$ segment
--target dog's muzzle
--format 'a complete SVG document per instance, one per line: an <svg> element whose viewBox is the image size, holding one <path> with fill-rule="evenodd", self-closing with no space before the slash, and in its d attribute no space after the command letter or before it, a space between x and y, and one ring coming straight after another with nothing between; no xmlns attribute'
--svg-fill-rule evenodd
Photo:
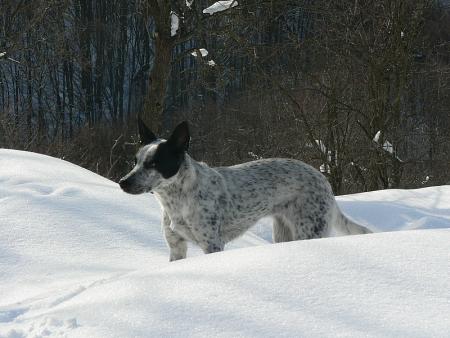
<svg viewBox="0 0 450 338"><path fill-rule="evenodd" d="M133 184L133 181L131 177L127 177L129 178L124 178L120 179L119 184L119 185L124 192L131 194L141 194L149 191L152 189L137 189L135 184Z"/></svg>
<svg viewBox="0 0 450 338"><path fill-rule="evenodd" d="M135 189L135 184L133 184L133 180L129 178L122 178L119 182L119 184L122 190L127 193L132 194L138 194L142 192L137 190L139 190L140 189Z"/></svg>
<svg viewBox="0 0 450 338"><path fill-rule="evenodd" d="M127 179L122 178L119 182L119 185L124 192L131 193L130 190L131 185L129 180Z"/></svg>

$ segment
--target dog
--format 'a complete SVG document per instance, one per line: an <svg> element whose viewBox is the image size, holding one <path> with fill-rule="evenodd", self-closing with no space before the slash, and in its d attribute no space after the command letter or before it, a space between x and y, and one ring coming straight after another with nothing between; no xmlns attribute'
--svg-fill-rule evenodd
<svg viewBox="0 0 450 338"><path fill-rule="evenodd" d="M337 205L330 185L323 174L311 166L298 160L276 158L258 160L228 167L210 167L204 163L196 161L187 154L190 138L187 121L180 123L167 140L157 138L139 118L138 123L141 146L136 155L134 168L120 180L119 184L122 190L131 194L153 192L163 209L162 226L164 234L170 252L170 262L185 258L187 253L187 241L195 242L206 254L223 251L226 243L242 235L260 219L267 216L273 216L273 242L279 242L329 237L332 227L346 234L368 234L370 230L351 221L343 215Z"/></svg>

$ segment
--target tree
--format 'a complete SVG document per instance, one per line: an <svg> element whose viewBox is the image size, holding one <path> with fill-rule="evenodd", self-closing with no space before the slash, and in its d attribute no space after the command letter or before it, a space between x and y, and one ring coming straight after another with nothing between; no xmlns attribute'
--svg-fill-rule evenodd
<svg viewBox="0 0 450 338"><path fill-rule="evenodd" d="M205 44L207 32L205 28L208 20L213 14L216 16L226 12L236 6L239 3L235 0L218 2L205 9L203 1L188 1L184 0L168 1L147 0L144 5L146 17L152 17L154 24L154 30L153 34L154 46L154 55L152 67L150 74L150 83L142 114L142 119L154 130L161 134L163 126L163 114L173 61L173 51L177 46L181 46L181 52L177 55L176 60L178 61L193 52L196 52L200 60L202 53L199 46L195 46L196 42L199 44ZM203 48L207 46L200 46Z"/></svg>

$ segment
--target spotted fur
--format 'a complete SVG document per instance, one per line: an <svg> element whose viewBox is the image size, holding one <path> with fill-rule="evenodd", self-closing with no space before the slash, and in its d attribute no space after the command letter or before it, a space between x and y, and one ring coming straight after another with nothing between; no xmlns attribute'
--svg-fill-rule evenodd
<svg viewBox="0 0 450 338"><path fill-rule="evenodd" d="M369 233L368 229L352 222L340 212L329 184L325 177L314 168L300 161L291 159L266 159L249 162L233 166L212 168L205 164L194 160L186 153L189 143L189 133L187 123L180 124L168 140L157 139L140 120L139 125L140 135L143 144L136 156L136 165L120 182L121 188L126 192L134 194L153 192L160 203L163 211L163 231L170 250L170 261L186 258L187 240L195 243L206 253L222 251L226 243L240 236L257 222L261 217L272 216L274 220L273 227L273 241L278 242L318 238L328 236L333 225L340 231L347 234L356 234Z"/></svg>

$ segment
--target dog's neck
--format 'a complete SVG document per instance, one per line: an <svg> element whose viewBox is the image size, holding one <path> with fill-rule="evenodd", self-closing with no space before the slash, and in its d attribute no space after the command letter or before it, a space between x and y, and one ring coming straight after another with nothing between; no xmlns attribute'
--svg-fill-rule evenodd
<svg viewBox="0 0 450 338"><path fill-rule="evenodd" d="M189 190L192 190L192 188L196 183L197 172L196 163L186 152L184 158L184 159L180 166L178 172L171 178L169 182L154 189L154 192L162 198L166 198L174 194L180 194Z"/></svg>

